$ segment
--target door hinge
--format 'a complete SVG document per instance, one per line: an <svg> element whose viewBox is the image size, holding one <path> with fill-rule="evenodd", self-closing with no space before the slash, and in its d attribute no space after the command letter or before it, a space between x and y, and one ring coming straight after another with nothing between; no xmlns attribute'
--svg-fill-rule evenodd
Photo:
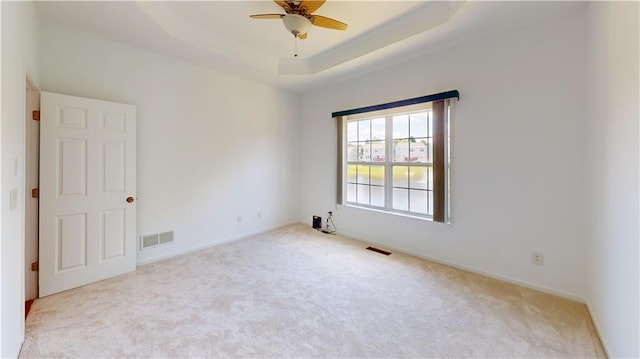
<svg viewBox="0 0 640 359"><path fill-rule="evenodd" d="M39 263L38 261L31 263L31 271L38 271L39 269Z"/></svg>
<svg viewBox="0 0 640 359"><path fill-rule="evenodd" d="M36 110L35 110L33 111L32 112L32 119L36 121L40 121L40 111Z"/></svg>
<svg viewBox="0 0 640 359"><path fill-rule="evenodd" d="M32 198L38 198L39 196L39 190L38 188L34 188L33 190L32 188L31 194Z"/></svg>

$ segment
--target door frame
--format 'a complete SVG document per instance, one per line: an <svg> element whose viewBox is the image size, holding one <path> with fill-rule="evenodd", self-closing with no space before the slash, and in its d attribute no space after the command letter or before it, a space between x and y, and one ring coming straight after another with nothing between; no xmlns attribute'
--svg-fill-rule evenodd
<svg viewBox="0 0 640 359"><path fill-rule="evenodd" d="M32 111L39 111L40 107L40 90L27 73L26 75L25 98L25 125L24 180L24 263L23 267L24 289L25 300L35 299L38 298L38 275L37 270L32 272L32 263L38 261L38 235L39 225L38 220L39 212L38 208L39 202L38 198L32 198L31 191L34 188L38 188L39 180L39 123L34 123L32 116ZM36 100L32 100L32 95Z"/></svg>

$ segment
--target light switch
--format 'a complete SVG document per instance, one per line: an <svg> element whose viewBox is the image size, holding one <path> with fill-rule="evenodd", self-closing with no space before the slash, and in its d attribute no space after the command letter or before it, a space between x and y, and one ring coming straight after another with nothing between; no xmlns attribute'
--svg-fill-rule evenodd
<svg viewBox="0 0 640 359"><path fill-rule="evenodd" d="M12 210L16 209L18 204L18 193L17 189L14 189L10 191L10 200L9 209Z"/></svg>

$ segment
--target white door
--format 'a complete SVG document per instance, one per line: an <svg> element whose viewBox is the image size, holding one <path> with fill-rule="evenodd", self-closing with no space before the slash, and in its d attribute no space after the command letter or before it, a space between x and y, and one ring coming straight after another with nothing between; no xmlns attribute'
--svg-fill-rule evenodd
<svg viewBox="0 0 640 359"><path fill-rule="evenodd" d="M42 297L135 270L136 260L136 106L41 92L40 167L39 296Z"/></svg>

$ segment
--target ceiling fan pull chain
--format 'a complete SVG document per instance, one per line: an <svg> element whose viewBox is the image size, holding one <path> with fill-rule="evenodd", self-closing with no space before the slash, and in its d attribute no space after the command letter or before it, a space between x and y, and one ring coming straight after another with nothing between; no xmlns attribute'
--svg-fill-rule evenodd
<svg viewBox="0 0 640 359"><path fill-rule="evenodd" d="M294 37L294 57L298 57L297 45L297 41L298 37L297 35L295 36Z"/></svg>

